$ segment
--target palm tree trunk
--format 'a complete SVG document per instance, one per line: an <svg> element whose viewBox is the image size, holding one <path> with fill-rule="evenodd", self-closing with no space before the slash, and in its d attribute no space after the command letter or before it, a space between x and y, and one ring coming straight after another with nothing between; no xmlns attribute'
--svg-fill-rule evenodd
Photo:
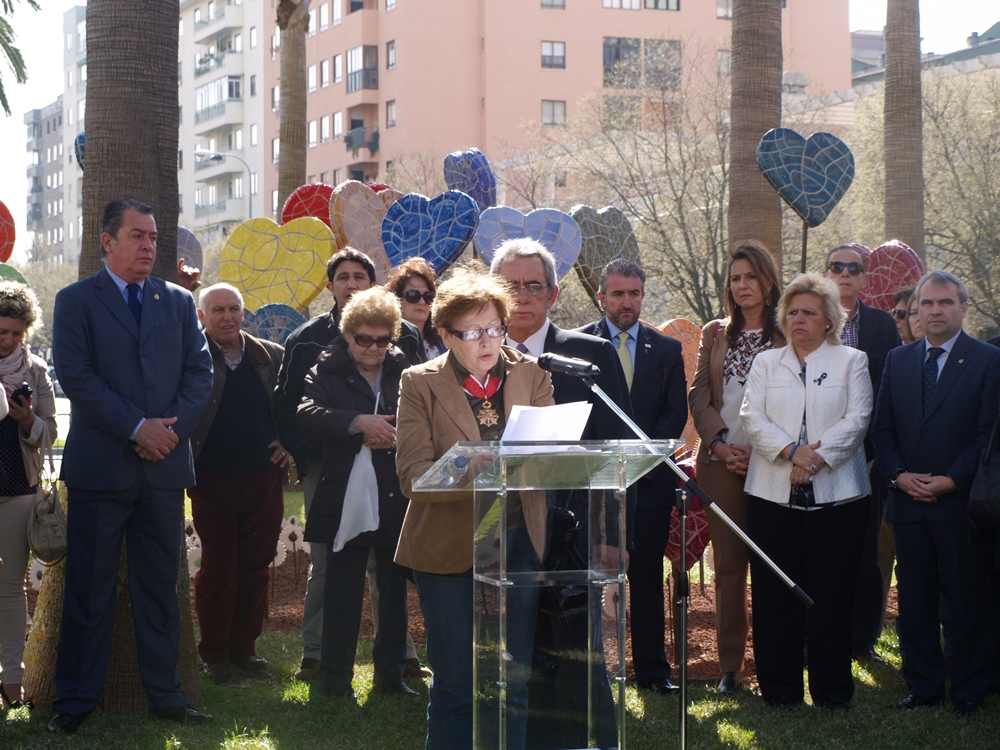
<svg viewBox="0 0 1000 750"><path fill-rule="evenodd" d="M921 74L920 61L919 11L918 0L888 0L885 36L886 56L885 80L884 137L885 191L884 195L885 239L898 239L906 243L924 260L924 201Z"/></svg>
<svg viewBox="0 0 1000 750"><path fill-rule="evenodd" d="M780 0L733 0L731 55L732 76L728 232L730 248L737 240L758 239L770 249L780 270L782 262L780 198L763 177L756 162L756 148L762 136L770 129L781 126L782 45Z"/></svg>
<svg viewBox="0 0 1000 750"><path fill-rule="evenodd" d="M102 265L100 221L104 205L113 199L136 198L153 206L158 231L157 254L154 275L176 282L176 246L178 203L177 157L179 112L177 79L179 0L167 0L138 4L130 0L91 0L87 5L87 52L88 74L85 123L87 136L87 166L83 180L83 237L79 272L81 279L95 274Z"/></svg>
<svg viewBox="0 0 1000 750"><path fill-rule="evenodd" d="M279 212L290 194L306 182L306 121L307 113L306 102L307 90L305 50L309 16L303 15L297 18L293 17L281 31L280 68L281 99L280 106L280 140L278 202Z"/></svg>

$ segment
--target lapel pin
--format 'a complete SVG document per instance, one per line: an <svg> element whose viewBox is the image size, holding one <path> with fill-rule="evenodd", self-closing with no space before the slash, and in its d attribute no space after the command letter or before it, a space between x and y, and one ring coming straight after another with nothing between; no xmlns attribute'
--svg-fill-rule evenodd
<svg viewBox="0 0 1000 750"><path fill-rule="evenodd" d="M963 364L964 363L964 359L960 359L959 362L959 364Z"/></svg>
<svg viewBox="0 0 1000 750"><path fill-rule="evenodd" d="M643 346L647 349L651 348L651 344L647 343Z"/></svg>
<svg viewBox="0 0 1000 750"><path fill-rule="evenodd" d="M153 297L155 301L160 299L160 295L158 293L154 293Z"/></svg>

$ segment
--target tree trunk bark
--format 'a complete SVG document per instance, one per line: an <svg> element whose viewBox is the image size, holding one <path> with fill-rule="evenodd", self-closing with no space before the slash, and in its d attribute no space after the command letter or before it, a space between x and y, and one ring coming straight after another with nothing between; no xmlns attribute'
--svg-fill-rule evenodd
<svg viewBox="0 0 1000 750"><path fill-rule="evenodd" d="M885 80L884 137L885 191L884 196L885 238L903 240L925 261L924 232L924 197L921 82L919 20L918 0L888 0L885 36L886 58Z"/></svg>
<svg viewBox="0 0 1000 750"><path fill-rule="evenodd" d="M781 224L781 205L779 196L763 177L756 162L756 148L762 136L769 130L781 126L782 45L780 0L733 0L731 55L732 76L728 232L730 249L738 240L753 239L761 240L770 250L780 271L782 265Z"/></svg>
<svg viewBox="0 0 1000 750"><path fill-rule="evenodd" d="M176 282L176 250L178 203L177 161L179 108L177 86L179 0L167 0L138 4L130 0L91 0L87 5L87 52L88 74L85 123L87 135L87 162L83 180L83 233L79 273L81 279L93 275L102 267L101 216L104 206L113 199L136 198L152 206L158 229L157 254L153 275Z"/></svg>
<svg viewBox="0 0 1000 750"><path fill-rule="evenodd" d="M305 50L309 16L304 14L301 18L293 18L281 32L280 63L280 82L281 90L280 113L280 138L278 204L279 215L284 204L290 194L306 182L306 119L307 115L306 102L307 90Z"/></svg>

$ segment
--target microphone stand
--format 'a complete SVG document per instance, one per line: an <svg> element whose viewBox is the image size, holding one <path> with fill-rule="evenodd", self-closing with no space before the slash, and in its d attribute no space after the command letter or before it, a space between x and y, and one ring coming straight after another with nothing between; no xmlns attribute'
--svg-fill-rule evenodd
<svg viewBox="0 0 1000 750"><path fill-rule="evenodd" d="M683 488L677 491L677 505L681 519L681 573L678 579L678 603L681 629L680 726L681 750L686 750L687 744L687 637L688 581L684 560L686 553L686 524L689 494L697 496L705 506L713 511L785 584L806 607L812 606L813 600L772 560L760 548L727 514L718 507L707 493L699 486L668 456L663 456L661 460L683 481ZM641 440L648 441L652 440L597 384L590 375L580 371L574 371L594 393L598 395L631 429Z"/></svg>

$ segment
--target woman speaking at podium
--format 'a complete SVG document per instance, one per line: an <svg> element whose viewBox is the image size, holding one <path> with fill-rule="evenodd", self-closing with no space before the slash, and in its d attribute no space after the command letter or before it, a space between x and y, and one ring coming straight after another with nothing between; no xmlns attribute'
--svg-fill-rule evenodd
<svg viewBox="0 0 1000 750"><path fill-rule="evenodd" d="M425 620L428 659L434 671L428 709L427 750L471 750L473 734L473 492L413 492L412 483L457 442L499 440L513 405L545 406L554 404L551 378L531 357L501 345L508 317L515 303L507 287L495 277L460 269L439 287L430 312L448 352L426 363L406 370L402 377L397 418L397 468L403 493L410 499L395 559L399 564L412 568ZM515 587L508 596L509 617L507 634L509 655L507 695L507 747L523 747L527 712L527 691L525 684L530 668L538 587ZM545 498L522 505L516 494L508 496L508 559L525 568L540 569L545 549Z"/></svg>

